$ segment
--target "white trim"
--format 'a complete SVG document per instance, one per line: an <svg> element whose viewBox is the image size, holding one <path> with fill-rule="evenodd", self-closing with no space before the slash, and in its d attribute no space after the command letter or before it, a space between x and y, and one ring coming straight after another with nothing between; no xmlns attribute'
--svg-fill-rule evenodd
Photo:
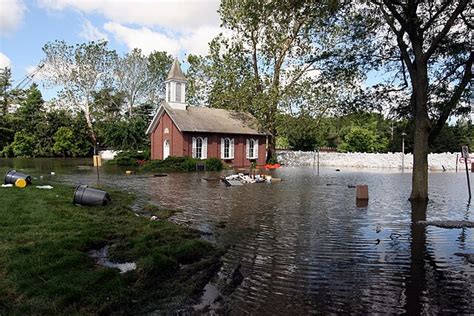
<svg viewBox="0 0 474 316"><path fill-rule="evenodd" d="M250 138L246 140L246 158L249 159L258 159L258 139ZM253 143L253 150L251 154L250 150L250 145L252 141Z"/></svg>
<svg viewBox="0 0 474 316"><path fill-rule="evenodd" d="M192 158L196 158L196 137L192 137Z"/></svg>
<svg viewBox="0 0 474 316"><path fill-rule="evenodd" d="M207 159L207 150L208 152L207 145L208 139L209 138L205 137L201 139L203 140L202 143L202 152L201 159Z"/></svg>

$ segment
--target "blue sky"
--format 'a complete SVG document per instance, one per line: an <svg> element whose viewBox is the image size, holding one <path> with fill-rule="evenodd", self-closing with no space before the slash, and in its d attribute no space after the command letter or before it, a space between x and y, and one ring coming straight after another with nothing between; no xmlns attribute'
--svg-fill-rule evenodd
<svg viewBox="0 0 474 316"><path fill-rule="evenodd" d="M42 47L49 41L64 40L71 44L86 42L92 40L107 39L111 48L123 53L135 47L141 48L145 54L155 50L166 51L175 56L184 57L186 53L203 54L207 53L207 43L221 31L219 18L217 12L219 2L215 0L180 0L174 1L152 0L35 0L0 0L0 67L11 66L15 85L19 83L24 77L38 65L43 57ZM48 91L42 88L46 100L54 96L53 91Z"/></svg>

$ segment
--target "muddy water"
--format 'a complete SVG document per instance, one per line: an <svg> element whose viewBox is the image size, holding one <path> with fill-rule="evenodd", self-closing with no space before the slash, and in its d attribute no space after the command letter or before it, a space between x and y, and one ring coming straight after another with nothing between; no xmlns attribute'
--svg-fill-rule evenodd
<svg viewBox="0 0 474 316"><path fill-rule="evenodd" d="M283 168L273 175L283 178L284 182L272 184L252 184L235 187L226 187L217 181L205 181L204 177L218 177L217 173L172 174L155 178L151 174L123 175L123 170L103 168L101 182L140 193L152 202L164 207L184 210L174 219L211 233L216 242L231 246L224 258L224 270L231 270L240 262L244 280L231 296L230 307L234 314L300 314L328 312L380 313L387 314L474 313L474 265L458 253L474 253L474 229L446 229L415 224L419 220L474 220L473 207L467 205L466 179L464 173L430 173L430 203L411 205L407 200L410 190L411 174L391 173L363 170L344 170L337 172L332 169L321 170L320 175L312 168ZM49 169L56 168L56 177L65 182L94 184L96 178L92 168L80 165L90 162L77 161L75 165L63 166L59 163L31 166L24 162L22 166L37 175L49 173ZM367 208L357 208L355 204L355 189L347 186L359 183L368 184L370 197ZM0 161L0 166L20 164L14 161Z"/></svg>

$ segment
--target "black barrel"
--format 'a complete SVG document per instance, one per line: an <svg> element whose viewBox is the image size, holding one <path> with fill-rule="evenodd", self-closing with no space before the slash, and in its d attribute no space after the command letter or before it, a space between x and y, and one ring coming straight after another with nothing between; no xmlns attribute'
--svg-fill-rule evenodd
<svg viewBox="0 0 474 316"><path fill-rule="evenodd" d="M73 200L73 204L76 205L97 206L106 205L111 201L111 199L108 193L104 191L90 188L86 185L79 185L75 188Z"/></svg>
<svg viewBox="0 0 474 316"><path fill-rule="evenodd" d="M15 170L9 170L6 174L4 179L4 183L7 184L15 184L16 180L20 179L24 179L27 183L27 184L31 184L32 180L31 176L21 173L20 173Z"/></svg>

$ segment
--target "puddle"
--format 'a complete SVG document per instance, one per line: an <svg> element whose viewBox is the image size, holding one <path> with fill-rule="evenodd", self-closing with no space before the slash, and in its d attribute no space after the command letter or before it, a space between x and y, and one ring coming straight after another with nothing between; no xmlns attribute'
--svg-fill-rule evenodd
<svg viewBox="0 0 474 316"><path fill-rule="evenodd" d="M211 283L207 283L203 290L204 292L201 298L201 302L200 303L193 306L194 310L198 312L203 311L215 311L220 308L220 304L217 299L221 296L220 292L215 284Z"/></svg>
<svg viewBox="0 0 474 316"><path fill-rule="evenodd" d="M125 273L136 269L136 262L117 263L109 261L108 256L109 245L104 247L98 250L92 250L88 252L89 256L95 259L98 265L110 268L115 268L120 270L120 273Z"/></svg>

